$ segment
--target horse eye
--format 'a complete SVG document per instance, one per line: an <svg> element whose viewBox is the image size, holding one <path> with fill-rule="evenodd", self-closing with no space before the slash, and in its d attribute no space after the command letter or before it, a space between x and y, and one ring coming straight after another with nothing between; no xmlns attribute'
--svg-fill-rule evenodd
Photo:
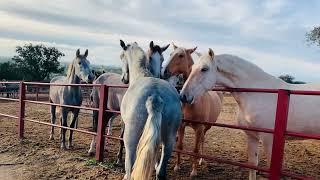
<svg viewBox="0 0 320 180"><path fill-rule="evenodd" d="M179 58L183 58L184 56L185 55L181 54L180 53Z"/></svg>
<svg viewBox="0 0 320 180"><path fill-rule="evenodd" d="M205 72L209 70L207 69L209 68L205 67L200 70L203 72Z"/></svg>

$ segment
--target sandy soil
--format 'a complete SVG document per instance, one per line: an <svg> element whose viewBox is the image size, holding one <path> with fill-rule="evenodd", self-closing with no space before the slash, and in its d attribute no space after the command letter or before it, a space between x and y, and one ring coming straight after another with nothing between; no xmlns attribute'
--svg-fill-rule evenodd
<svg viewBox="0 0 320 180"><path fill-rule="evenodd" d="M90 135L75 133L74 140L75 149L63 151L60 148L58 139L60 130L56 129L55 140L49 142L49 127L47 126L26 122L25 127L25 138L21 142L17 137L15 120L4 117L0 117L0 179L89 179L122 179L123 175L123 168L114 165L118 145L117 141L108 141L105 161L101 165L97 165L93 157L88 157L87 152L91 139ZM209 155L214 155L223 158L242 162L246 162L246 142L245 135L242 131L216 127L214 127L206 134L205 149L205 153ZM286 145L285 168L298 174L303 174L320 179L320 142L313 140L300 140L298 141L287 141ZM197 179L247 179L249 170L238 167L210 162L206 162L203 166L199 167ZM26 104L26 117L47 122L50 122L49 107L41 105ZM219 118L219 122L232 124L236 124L235 117L237 109L235 101L230 97L224 98L224 106L222 114ZM183 156L182 168L177 174L173 171L175 156L171 159L168 170L168 179L190 179L189 177L191 166L189 157ZM0 101L0 112L15 115L17 114L17 103ZM79 128L90 130L91 124L91 115L82 113L80 116L79 123ZM185 141L187 150L192 151L193 136L193 131L189 127L186 132L186 136ZM259 166L266 166L266 159L260 146L262 156ZM116 136L119 132L119 128L115 127L114 133ZM263 173L259 173L260 178L266 177Z"/></svg>

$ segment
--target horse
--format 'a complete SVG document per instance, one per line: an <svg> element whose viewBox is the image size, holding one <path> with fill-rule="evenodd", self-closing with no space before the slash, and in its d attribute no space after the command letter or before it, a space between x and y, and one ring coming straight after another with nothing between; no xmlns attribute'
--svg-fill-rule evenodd
<svg viewBox="0 0 320 180"><path fill-rule="evenodd" d="M122 81L127 84L130 84L123 98L120 109L125 128L123 137L125 148L125 169L126 173L123 179L128 179L143 180L151 178L153 168L156 167L156 175L157 179L165 179L167 164L174 148L177 130L181 121L181 105L178 93L174 87L166 81L158 78L154 78L148 67L148 59L143 50L139 47L137 43L131 43L127 45L120 39L120 44L123 50L121 53L122 67ZM160 162L156 164L158 152L161 143L162 149Z"/></svg>
<svg viewBox="0 0 320 180"><path fill-rule="evenodd" d="M149 48L147 52L147 56L149 60L148 69L150 69L153 77L160 78L161 69L161 65L164 60L163 56L163 52L168 48L170 44L162 47L158 45L154 45L154 41L150 41ZM114 88L110 87L108 93L108 101L107 108L116 111L120 111L120 106L124 95L127 90L124 88ZM92 84L99 84L120 85L126 85L122 82L120 74L112 73L104 73L97 78ZM99 106L99 88L94 87L91 94L92 99L93 103L93 107L98 108ZM108 123L107 135L112 135L112 126L114 119L119 115L116 113L110 113L111 117L109 118ZM117 160L116 164L121 165L122 160L123 148L124 144L121 140L119 150L117 156ZM98 111L93 111L93 129L96 133L97 129L98 115ZM95 152L96 143L94 136L91 142L89 152L88 150L89 155L93 155ZM123 124L122 124L120 136L122 139L124 130Z"/></svg>
<svg viewBox="0 0 320 180"><path fill-rule="evenodd" d="M49 83L55 83L80 84L81 80L82 80L88 83L92 82L94 77L90 69L90 64L87 58L88 54L88 50L85 51L85 54L81 55L79 48L76 52L76 56L72 63L70 64L68 69L67 76L58 76L52 79ZM60 86L50 85L49 98L51 103L66 105L80 106L82 103L82 96L81 91L79 86ZM72 128L77 128L77 123L78 125L77 119L80 109L61 107L61 125L67 128L67 117L70 110L73 114L72 119L70 126ZM55 125L56 117L56 105L51 105L50 111L51 113L51 123ZM61 129L61 149L66 149L65 141L65 137L66 129ZM72 140L73 132L74 131L70 130L68 149L72 148ZM54 128L52 125L51 129L50 140L54 140Z"/></svg>
<svg viewBox="0 0 320 180"><path fill-rule="evenodd" d="M192 105L183 102L183 114L184 118L196 121L200 123L203 122L208 122L212 123L216 122L221 110L222 106L222 102L223 94L212 91L205 93L197 98ZM164 64L162 68L162 77L170 77L178 75L183 74L184 81L190 76L191 68L194 63L191 54L195 51L197 47L189 49L178 47L172 43L174 49L169 58ZM185 126L191 126L195 133L195 144L193 152L198 154L201 147L201 152L203 155L203 146L206 132L212 127L209 125L182 122L179 128L178 133L177 149L182 150L183 148L183 142L185 130ZM192 168L191 177L196 176L197 174L197 159L195 156L192 161ZM180 153L177 153L177 161L174 170L177 171L180 169ZM203 160L201 158L199 164L201 164Z"/></svg>
<svg viewBox="0 0 320 180"><path fill-rule="evenodd" d="M199 58L199 62L194 65L190 75L183 87L180 97L183 102L193 103L195 98L207 91L212 89L216 85L221 85L228 88L265 88L295 90L320 90L320 85L312 84L289 84L280 79L273 76L265 72L258 66L248 61L233 55L225 54L215 56L213 50L209 49L208 53L204 54ZM277 99L277 94L264 93L231 92L239 106L238 123L243 126L261 128L268 128L273 129L275 124L274 120L276 111ZM316 96L311 96L291 95L290 99L287 126L287 131L292 131L313 134L320 132L320 112L309 107L320 107L320 97ZM268 164L270 164L273 141L273 135L265 133L244 131L247 135L248 155L248 160L251 165L257 166L259 161L258 156L258 148L259 140L261 140L267 157ZM249 179L256 179L256 170L249 170Z"/></svg>

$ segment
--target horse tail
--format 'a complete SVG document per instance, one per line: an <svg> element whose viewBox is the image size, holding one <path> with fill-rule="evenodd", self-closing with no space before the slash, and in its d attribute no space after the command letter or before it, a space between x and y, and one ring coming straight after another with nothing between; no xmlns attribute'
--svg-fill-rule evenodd
<svg viewBox="0 0 320 180"><path fill-rule="evenodd" d="M137 147L136 158L132 173L132 178L135 180L143 180L150 179L155 165L157 156L156 155L159 148L160 140L160 135L161 131L160 130L162 119L163 101L161 97L157 95L149 96L146 102L146 108L148 113L148 117L142 134Z"/></svg>

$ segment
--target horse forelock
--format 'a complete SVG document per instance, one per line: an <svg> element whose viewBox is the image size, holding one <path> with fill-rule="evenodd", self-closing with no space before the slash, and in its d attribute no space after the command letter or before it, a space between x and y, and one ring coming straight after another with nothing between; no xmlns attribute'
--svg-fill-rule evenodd
<svg viewBox="0 0 320 180"><path fill-rule="evenodd" d="M188 67L190 67L190 68L186 69L185 70L184 68L185 72L189 72L190 70L190 69L192 65L194 62L192 57L191 54L188 53L186 48L179 47L177 48L173 51L168 59L168 60L163 63L164 64L162 68L163 68L162 71L162 76L164 73L165 69L166 69L171 65L169 64L175 60L175 59L180 58L176 55L180 54L184 54L184 55L187 60L186 59L185 63L188 63Z"/></svg>

